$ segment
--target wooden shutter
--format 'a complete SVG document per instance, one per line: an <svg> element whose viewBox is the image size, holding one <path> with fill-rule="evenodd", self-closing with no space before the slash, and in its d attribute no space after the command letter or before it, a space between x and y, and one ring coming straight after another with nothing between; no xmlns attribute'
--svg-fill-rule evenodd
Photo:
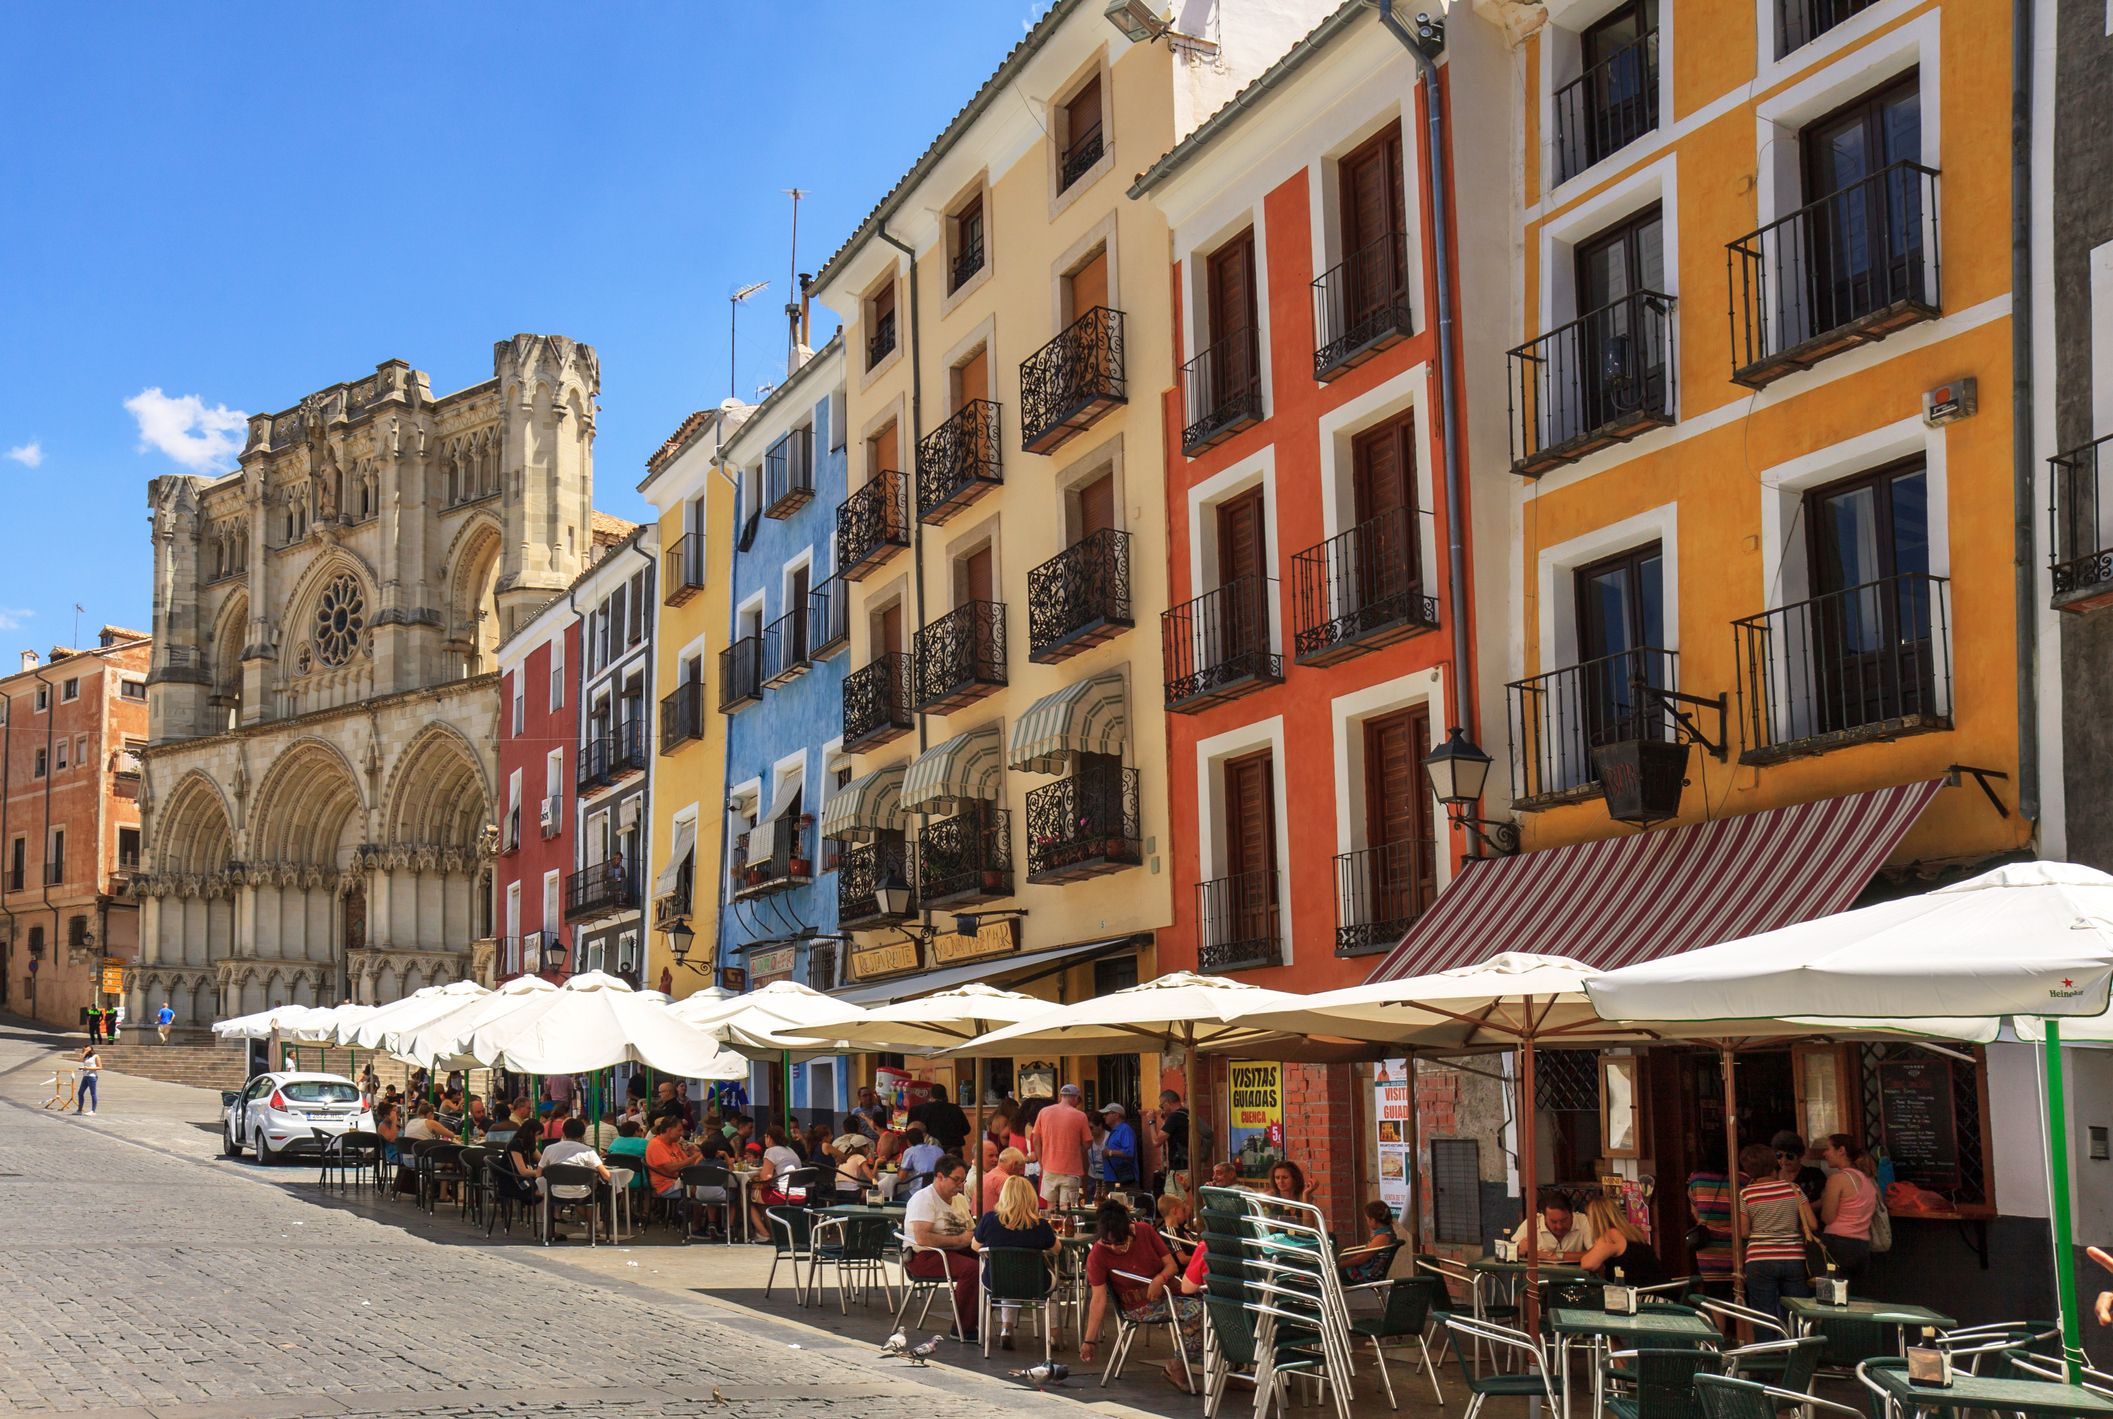
<svg viewBox="0 0 2113 1419"><path fill-rule="evenodd" d="M1413 420L1405 417L1395 423L1360 436L1353 444L1353 476L1356 520L1360 525L1384 514L1413 505L1408 476L1412 455Z"/></svg>
<svg viewBox="0 0 2113 1419"><path fill-rule="evenodd" d="M1376 855L1371 878L1376 920L1397 921L1413 916L1431 901L1435 891L1435 829L1431 795L1426 789L1421 761L1430 752L1429 708L1421 706L1365 723L1367 843L1376 850L1407 844L1418 845Z"/></svg>
<svg viewBox="0 0 2113 1419"><path fill-rule="evenodd" d="M987 546L967 557L962 563L965 602L995 601L993 575L993 551Z"/></svg>
<svg viewBox="0 0 2113 1419"><path fill-rule="evenodd" d="M958 407L965 407L973 401L989 399L988 354L987 348L978 352L958 368Z"/></svg>
<svg viewBox="0 0 2113 1419"><path fill-rule="evenodd" d="M1225 340L1236 331L1258 324L1255 272L1255 237L1251 229L1211 254L1207 265L1209 340L1214 345Z"/></svg>
<svg viewBox="0 0 2113 1419"><path fill-rule="evenodd" d="M892 281L875 294L873 301L873 323L876 331L895 311L895 287Z"/></svg>
<svg viewBox="0 0 2113 1419"><path fill-rule="evenodd" d="M1080 508L1080 539L1103 530L1112 530L1117 526L1112 471L1082 487L1079 492Z"/></svg>
<svg viewBox="0 0 2113 1419"><path fill-rule="evenodd" d="M1242 577L1263 575L1265 566L1262 490L1257 489L1219 505L1219 568L1221 585L1228 584Z"/></svg>
<svg viewBox="0 0 2113 1419"><path fill-rule="evenodd" d="M1072 298L1071 319L1075 321L1096 308L1108 306L1109 300L1109 288L1107 270L1107 255L1104 248L1070 276Z"/></svg>
<svg viewBox="0 0 2113 1419"><path fill-rule="evenodd" d="M1226 809L1229 876L1273 870L1276 861L1273 827L1273 756L1267 752L1226 764Z"/></svg>
<svg viewBox="0 0 2113 1419"><path fill-rule="evenodd" d="M1390 234L1406 230L1403 185L1403 158L1400 131L1397 123L1372 139L1340 163L1343 252L1346 258Z"/></svg>
<svg viewBox="0 0 2113 1419"><path fill-rule="evenodd" d="M901 605L899 601L880 612L878 632L878 654L899 654L903 648L903 622Z"/></svg>
<svg viewBox="0 0 2113 1419"><path fill-rule="evenodd" d="M868 440L870 473L902 471L898 456L898 427L891 422L886 428Z"/></svg>
<svg viewBox="0 0 2113 1419"><path fill-rule="evenodd" d="M1074 145L1092 129L1102 122L1101 84L1097 74L1085 84L1066 106L1067 116L1066 144Z"/></svg>

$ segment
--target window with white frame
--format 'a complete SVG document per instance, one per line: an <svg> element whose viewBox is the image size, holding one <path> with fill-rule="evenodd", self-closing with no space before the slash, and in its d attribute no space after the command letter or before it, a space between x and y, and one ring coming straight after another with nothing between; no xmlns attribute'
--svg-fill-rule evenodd
<svg viewBox="0 0 2113 1419"><path fill-rule="evenodd" d="M564 642L561 636L551 642L550 653L549 708L553 711L562 708L565 702L564 683Z"/></svg>

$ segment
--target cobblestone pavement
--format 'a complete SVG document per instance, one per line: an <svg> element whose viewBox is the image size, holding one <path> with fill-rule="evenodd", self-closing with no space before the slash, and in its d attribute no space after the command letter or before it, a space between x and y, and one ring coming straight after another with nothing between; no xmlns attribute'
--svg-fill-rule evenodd
<svg viewBox="0 0 2113 1419"><path fill-rule="evenodd" d="M733 1419L796 1412L979 1419L1006 1413L1076 1416L1074 1400L1026 1391L943 1366L914 1371L822 1331L550 1263L538 1249L474 1247L420 1236L393 1222L317 1203L283 1185L292 1175L215 1160L217 1139L182 1107L107 1107L94 1119L61 1118L26 1102L48 1071L48 1043L0 1027L0 1281L8 1301L0 1342L0 1413L143 1415L164 1419L272 1419L297 1416L712 1415ZM113 1093L170 1099L131 1080L111 1079Z"/></svg>

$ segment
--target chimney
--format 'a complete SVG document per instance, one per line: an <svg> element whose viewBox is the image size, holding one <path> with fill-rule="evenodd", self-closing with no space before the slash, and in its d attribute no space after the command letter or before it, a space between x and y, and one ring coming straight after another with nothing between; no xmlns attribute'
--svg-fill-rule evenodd
<svg viewBox="0 0 2113 1419"><path fill-rule="evenodd" d="M25 672L37 668L39 661L38 653L33 650L26 650L21 652L20 659L20 669Z"/></svg>

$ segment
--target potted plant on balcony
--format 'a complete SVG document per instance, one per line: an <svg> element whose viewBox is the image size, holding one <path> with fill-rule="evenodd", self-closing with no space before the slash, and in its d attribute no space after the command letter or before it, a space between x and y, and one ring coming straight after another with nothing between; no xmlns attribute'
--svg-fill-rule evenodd
<svg viewBox="0 0 2113 1419"><path fill-rule="evenodd" d="M788 875L795 878L811 878L813 874L811 861L803 857L795 856L789 859L788 868Z"/></svg>

